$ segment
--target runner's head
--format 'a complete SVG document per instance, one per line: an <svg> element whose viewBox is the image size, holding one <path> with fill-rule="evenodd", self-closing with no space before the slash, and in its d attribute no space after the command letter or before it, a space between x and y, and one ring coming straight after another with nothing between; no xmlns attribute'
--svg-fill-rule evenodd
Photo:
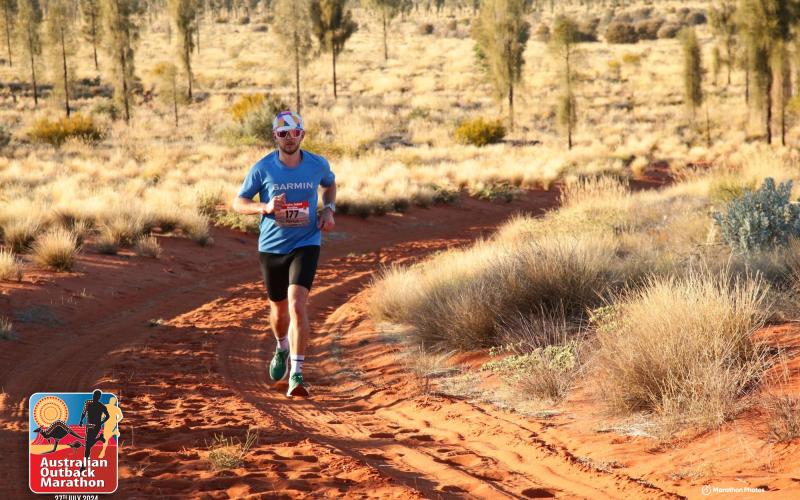
<svg viewBox="0 0 800 500"><path fill-rule="evenodd" d="M97 389L93 391L93 401L99 401L102 393L99 389Z"/></svg>
<svg viewBox="0 0 800 500"><path fill-rule="evenodd" d="M294 154L298 149L304 137L304 127L302 118L298 113L291 111L281 111L275 118L273 122L273 136L279 149L286 154Z"/></svg>

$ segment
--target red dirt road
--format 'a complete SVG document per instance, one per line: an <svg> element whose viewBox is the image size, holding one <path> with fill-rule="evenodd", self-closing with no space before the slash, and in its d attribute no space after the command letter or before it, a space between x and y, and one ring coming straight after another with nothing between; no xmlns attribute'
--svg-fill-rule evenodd
<svg viewBox="0 0 800 500"><path fill-rule="evenodd" d="M0 314L12 317L20 339L3 343L0 355L0 465L0 498L32 497L27 488L27 396L39 391L88 391L96 387L119 394L122 409L119 498L236 498L313 497L538 498L673 498L682 489L655 485L619 470L600 470L576 458L567 439L552 439L548 426L489 406L452 398L425 395L399 359L400 349L367 321L363 288L381 264L411 261L448 247L463 245L494 229L516 211L537 213L554 205L556 193L534 192L511 204L464 200L457 204L367 220L339 216L336 232L325 243L310 306L315 331L305 370L314 398L288 401L284 384L269 383L266 369L275 345L267 320L266 298L260 282L253 237L222 229L214 230L215 246L204 249L182 239L161 238L165 256L158 261L138 257L85 255L71 277L41 275L20 284L0 284ZM216 433L243 439L248 429L259 434L243 468L214 472L204 453Z"/></svg>

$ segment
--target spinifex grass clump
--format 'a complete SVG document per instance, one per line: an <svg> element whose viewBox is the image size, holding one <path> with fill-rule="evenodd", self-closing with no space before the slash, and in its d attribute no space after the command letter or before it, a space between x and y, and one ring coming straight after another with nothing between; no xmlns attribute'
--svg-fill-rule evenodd
<svg viewBox="0 0 800 500"><path fill-rule="evenodd" d="M505 128L500 120L484 120L482 117L470 120L466 120L460 123L456 129L454 134L457 141L464 144L469 144L477 146L484 146L502 141L507 132Z"/></svg>
<svg viewBox="0 0 800 500"><path fill-rule="evenodd" d="M761 188L755 191L745 191L743 195L730 201L722 213L713 213L713 218L721 230L722 236L731 247L745 253L768 249L787 244L790 238L800 236L800 206L790 201L792 181L783 182L776 187L773 178L766 178Z"/></svg>
<svg viewBox="0 0 800 500"><path fill-rule="evenodd" d="M58 271L67 271L71 270L77 257L78 245L76 236L71 232L62 228L56 228L50 230L46 233L37 239L33 246L33 250L34 260L40 265L54 269Z"/></svg>
<svg viewBox="0 0 800 500"><path fill-rule="evenodd" d="M73 137L78 138L84 141L94 143L102 140L104 134L102 130L94 121L90 116L76 114L68 118L64 117L53 120L45 117L36 121L28 133L29 136L33 141L46 143L55 146L60 146L69 138Z"/></svg>
<svg viewBox="0 0 800 500"><path fill-rule="evenodd" d="M717 425L733 416L743 408L744 396L758 384L770 362L768 350L753 338L753 334L764 324L768 314L767 294L768 286L760 279L733 279L724 271L719 275L691 271L684 278L654 277L642 286L625 293L594 317L599 348L595 360L600 373L602 399L613 409L624 414L647 412L664 418L703 425Z"/></svg>

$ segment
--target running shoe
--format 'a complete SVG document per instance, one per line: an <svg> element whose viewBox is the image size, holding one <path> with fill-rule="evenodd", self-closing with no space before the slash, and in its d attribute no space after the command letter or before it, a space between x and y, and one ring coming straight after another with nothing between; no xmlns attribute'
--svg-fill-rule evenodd
<svg viewBox="0 0 800 500"><path fill-rule="evenodd" d="M302 374L296 373L290 376L289 383L289 387L286 395L290 397L295 396L307 397L309 394L307 387L303 380Z"/></svg>
<svg viewBox="0 0 800 500"><path fill-rule="evenodd" d="M276 350L270 365L269 371L270 379L274 381L278 381L283 379L289 374L289 350Z"/></svg>

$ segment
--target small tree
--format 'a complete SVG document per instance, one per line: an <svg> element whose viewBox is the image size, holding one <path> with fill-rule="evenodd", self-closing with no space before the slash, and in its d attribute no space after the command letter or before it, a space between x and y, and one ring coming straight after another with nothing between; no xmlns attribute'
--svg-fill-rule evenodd
<svg viewBox="0 0 800 500"><path fill-rule="evenodd" d="M80 0L81 12L83 19L82 36L92 44L94 62L96 71L99 71L99 65L97 51L98 39L99 41L101 33L100 30L100 0Z"/></svg>
<svg viewBox="0 0 800 500"><path fill-rule="evenodd" d="M403 0L369 0L368 4L379 17L382 23L384 54L384 59L388 60L387 28L392 19L398 14L404 5Z"/></svg>
<svg viewBox="0 0 800 500"><path fill-rule="evenodd" d="M137 0L102 0L101 6L104 25L103 32L106 38L105 47L113 63L112 74L112 79L115 83L115 98L122 106L126 123L129 123L131 114L131 101L134 76L134 44L138 37L138 30L133 18L137 12L138 4Z"/></svg>
<svg viewBox="0 0 800 500"><path fill-rule="evenodd" d="M772 143L773 89L777 79L778 83L785 63L785 47L793 38L793 32L800 20L800 3L796 0L741 0L739 14L739 28L746 46L748 66L753 79L754 100L763 111L767 143ZM785 105L785 99L782 99L781 105Z"/></svg>
<svg viewBox="0 0 800 500"><path fill-rule="evenodd" d="M703 100L702 81L702 63L700 49L694 29L695 28L685 28L681 34L681 41L683 52L683 72L685 101L690 110L692 123L696 117L696 109L701 105Z"/></svg>
<svg viewBox="0 0 800 500"><path fill-rule="evenodd" d="M557 108L557 117L559 124L567 131L568 149L572 148L573 143L572 139L574 128L577 122L577 110L574 89L577 78L575 67L580 54L577 45L580 39L580 33L577 23L565 16L558 16L555 20L551 35L549 49L557 60L559 66L558 70L561 90Z"/></svg>
<svg viewBox="0 0 800 500"><path fill-rule="evenodd" d="M45 29L46 41L49 54L50 66L54 76L53 81L61 81L61 85L55 88L60 88L64 103L66 116L69 117L71 112L70 103L70 86L74 78L67 58L74 54L74 39L73 34L74 30L73 17L69 0L49 0Z"/></svg>
<svg viewBox="0 0 800 500"><path fill-rule="evenodd" d="M472 35L476 43L476 52L492 82L498 95L507 96L509 107L509 128L513 131L514 121L513 107L514 103L514 85L521 80L524 49L529 38L530 26L524 19L529 3L524 0L486 0L481 4L480 13L473 26Z"/></svg>
<svg viewBox="0 0 800 500"><path fill-rule="evenodd" d="M177 30L178 54L187 78L188 99L191 101L192 97L192 78L191 55L195 44L194 36L196 29L196 0L169 0L169 9Z"/></svg>
<svg viewBox="0 0 800 500"><path fill-rule="evenodd" d="M274 14L273 29L277 35L277 40L282 53L293 60L295 71L296 95L296 110L300 113L301 107L300 69L308 63L310 51L312 47L310 18L297 13L308 12L310 8L309 0L277 0L274 4Z"/></svg>
<svg viewBox="0 0 800 500"><path fill-rule="evenodd" d="M735 63L737 39L736 7L734 2L730 0L721 0L718 4L712 7L710 11L710 25L714 34L718 39L718 45L722 45L724 52L719 59L727 68L727 84L731 85L731 75L732 69Z"/></svg>
<svg viewBox="0 0 800 500"><path fill-rule="evenodd" d="M33 90L34 104L38 106L38 89L36 71L38 63L37 59L41 54L41 47L40 30L42 19L42 12L38 0L20 0L17 17L17 33L20 43L26 55L31 75Z"/></svg>
<svg viewBox="0 0 800 500"><path fill-rule="evenodd" d="M172 108L175 125L178 128L179 122L178 106L186 102L185 91L178 84L177 78L178 70L174 63L163 62L156 65L152 71L155 78L156 87L156 91L158 98L163 104Z"/></svg>
<svg viewBox="0 0 800 500"><path fill-rule="evenodd" d="M343 49L346 42L357 29L357 24L352 19L352 12L346 9L346 0L310 0L310 16L314 33L324 51L330 51L332 55L334 99L337 99L336 66L336 57Z"/></svg>
<svg viewBox="0 0 800 500"><path fill-rule="evenodd" d="M12 38L12 29L17 9L17 4L16 0L0 0L0 14L3 20L8 58L8 65L13 67L12 58L11 40Z"/></svg>

